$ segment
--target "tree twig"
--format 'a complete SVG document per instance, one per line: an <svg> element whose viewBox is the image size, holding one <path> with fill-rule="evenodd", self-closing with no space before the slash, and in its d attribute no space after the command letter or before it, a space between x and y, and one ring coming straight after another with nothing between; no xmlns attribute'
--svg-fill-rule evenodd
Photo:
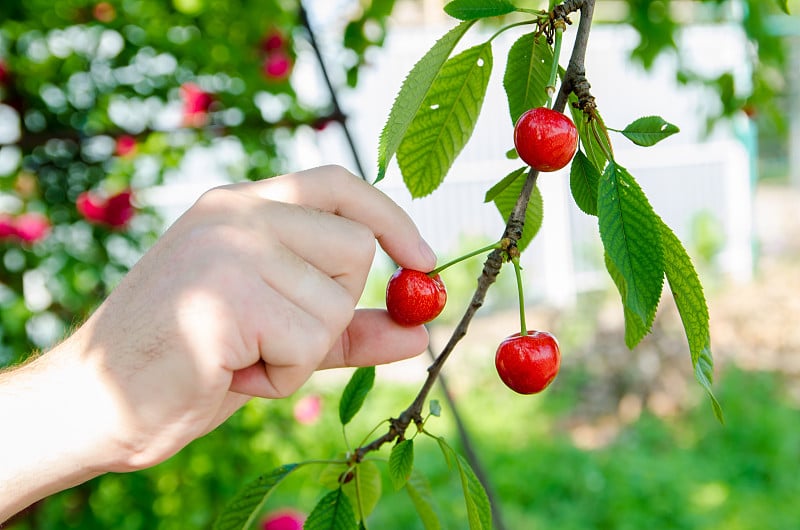
<svg viewBox="0 0 800 530"><path fill-rule="evenodd" d="M428 369L428 376L412 403L396 418L390 419L390 427L386 433L354 451L353 458L356 462L360 461L370 452L380 449L384 444L403 439L407 428L413 423L419 427L423 420L422 411L429 394L444 364L458 343L466 334L471 321L483 303L489 288L495 281L510 249L515 249L516 243L521 236L526 212L530 198L538 177L538 172L531 170L505 227L503 238L509 242L504 249L497 249L491 252L486 260L476 289L470 303L447 343ZM569 95L573 90L574 86L581 78L585 79L585 68L584 64L595 0L583 0L580 4L581 17L572 53L559 94L553 109L563 113ZM573 8L579 4L573 0L568 0Z"/></svg>

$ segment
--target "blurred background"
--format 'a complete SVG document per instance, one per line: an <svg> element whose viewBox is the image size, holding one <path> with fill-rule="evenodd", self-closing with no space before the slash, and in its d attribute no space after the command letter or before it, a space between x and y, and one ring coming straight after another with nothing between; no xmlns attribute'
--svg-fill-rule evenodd
<svg viewBox="0 0 800 530"><path fill-rule="evenodd" d="M778 2L750 0L598 1L586 64L588 77L607 125L619 129L640 116L658 114L681 128L681 133L647 150L613 137L617 160L639 179L655 208L676 231L696 261L709 302L716 371L715 389L727 419L719 426L693 377L685 339L672 301L665 296L652 333L633 352L624 347L621 303L604 270L596 222L572 205L566 172L544 175L539 182L544 199L544 227L523 258L529 324L557 335L564 357L560 375L544 395L523 398L508 391L495 375L493 357L497 344L519 326L513 274L505 270L444 372L447 384L432 396L449 405L427 427L469 455L494 501L497 528L656 528L793 529L799 520L800 421L800 216L800 18L780 13ZM89 314L171 221L208 188L221 183L264 177L326 163L338 163L371 181L376 174L377 137L407 71L454 21L442 13L442 0L229 1L215 0L27 0L0 4L0 366L12 365L51 345ZM207 528L243 483L282 463L330 458L346 450L337 421L338 397L350 371L317 373L303 390L283 401L253 401L217 430L159 466L134 474L106 475L34 505L9 523L12 529L170 529ZM444 261L497 239L504 223L492 205L482 203L485 190L519 164L506 158L513 132L501 86L505 52L524 30L507 31L494 42L495 68L476 132L439 190L412 202L395 164L378 186L408 210ZM351 444L411 403L431 359L425 356L379 369L376 387L347 433ZM419 439L416 466L428 480L444 528L465 528L466 515L458 477L448 470L435 444ZM442 273L449 291L449 305L431 329L433 351L441 349L469 300L482 263L478 257ZM263 528L275 510L291 509L295 521L312 508L323 490L314 469L287 479L264 506ZM368 521L371 528L423 528L408 497L384 481L381 501ZM361 304L380 308L392 264L379 253ZM512 17L473 28L463 46L486 39Z"/></svg>

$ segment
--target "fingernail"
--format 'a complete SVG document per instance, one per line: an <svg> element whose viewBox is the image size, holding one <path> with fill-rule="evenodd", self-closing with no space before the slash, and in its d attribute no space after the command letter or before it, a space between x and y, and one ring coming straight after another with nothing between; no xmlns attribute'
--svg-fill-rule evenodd
<svg viewBox="0 0 800 530"><path fill-rule="evenodd" d="M419 244L421 254L425 257L426 261L430 264L431 271L436 266L437 258L435 253L429 245L424 239L420 239L420 246Z"/></svg>

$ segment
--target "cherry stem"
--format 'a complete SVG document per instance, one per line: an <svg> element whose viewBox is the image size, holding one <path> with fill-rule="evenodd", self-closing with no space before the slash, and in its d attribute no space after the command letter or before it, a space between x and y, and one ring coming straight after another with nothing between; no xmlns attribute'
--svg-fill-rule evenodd
<svg viewBox="0 0 800 530"><path fill-rule="evenodd" d="M442 271L451 266L474 256L501 248L501 242L496 242L459 257L436 268L427 274L429 277L433 278Z"/></svg>
<svg viewBox="0 0 800 530"><path fill-rule="evenodd" d="M555 32L553 56L553 62L551 67L550 76L546 87L547 93L547 108L552 108L553 95L555 92L555 86L558 70L560 53L561 51L562 37L564 29L562 22L557 22L556 25Z"/></svg>
<svg viewBox="0 0 800 530"><path fill-rule="evenodd" d="M519 309L521 332L520 336L527 336L527 328L525 316L525 306L523 290L523 285L521 273L521 268L518 257L515 257L511 260L514 267L516 277L519 301Z"/></svg>

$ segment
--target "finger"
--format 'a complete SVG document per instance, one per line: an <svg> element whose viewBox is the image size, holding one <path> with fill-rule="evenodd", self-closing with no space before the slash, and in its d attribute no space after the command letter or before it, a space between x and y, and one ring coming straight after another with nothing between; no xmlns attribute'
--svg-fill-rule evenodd
<svg viewBox="0 0 800 530"><path fill-rule="evenodd" d="M274 399L288 397L301 387L311 376L315 370L314 365L310 364L293 366L270 366L263 362L259 362L246 368L234 372L229 391L253 396Z"/></svg>
<svg viewBox="0 0 800 530"><path fill-rule="evenodd" d="M262 218L264 225L262 231L270 231L284 246L347 289L355 303L360 297L370 268L373 262L375 251L375 236L367 227L354 221L326 212L296 205L271 201L265 204L267 212Z"/></svg>
<svg viewBox="0 0 800 530"><path fill-rule="evenodd" d="M393 321L385 310L373 309L358 309L346 331L323 360L318 369L344 367L369 366L380 364L386 364L418 355L426 349L429 339L427 331L424 326L408 327L400 326Z"/></svg>
<svg viewBox="0 0 800 530"><path fill-rule="evenodd" d="M393 322L384 310L365 309L357 311L348 329L320 363L314 367L284 367L258 363L234 372L230 390L244 394L269 398L287 397L301 387L316 369L363 366L370 366L389 363L416 356L425 350L429 341L427 331L423 326L413 327L402 327Z"/></svg>
<svg viewBox="0 0 800 530"><path fill-rule="evenodd" d="M401 266L418 270L429 271L435 267L436 257L421 237L415 224L402 208L379 190L339 166L325 166L255 182L235 184L228 188L265 199L304 205L339 215L367 226L372 232L384 250Z"/></svg>

